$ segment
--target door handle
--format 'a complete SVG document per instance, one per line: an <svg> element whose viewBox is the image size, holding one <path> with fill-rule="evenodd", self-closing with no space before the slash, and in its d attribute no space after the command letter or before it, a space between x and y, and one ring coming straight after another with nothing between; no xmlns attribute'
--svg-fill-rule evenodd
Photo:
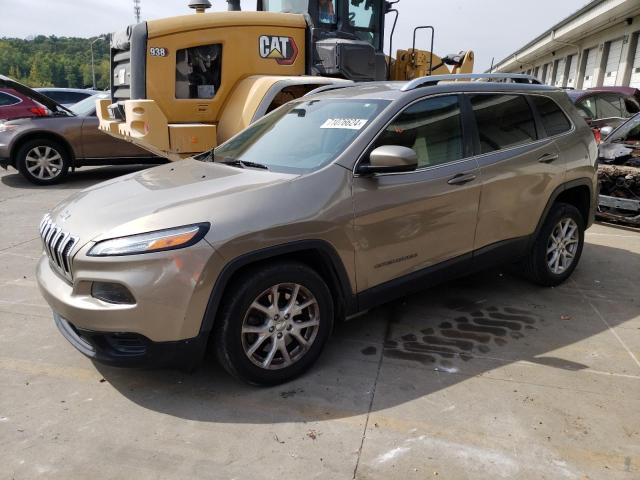
<svg viewBox="0 0 640 480"><path fill-rule="evenodd" d="M455 175L453 178L449 179L447 183L450 185L462 185L470 182L476 179L477 178L475 174L471 174L469 173L467 174L462 173Z"/></svg>
<svg viewBox="0 0 640 480"><path fill-rule="evenodd" d="M538 160L539 163L542 163L549 164L559 159L559 154L555 153L549 153L541 156Z"/></svg>

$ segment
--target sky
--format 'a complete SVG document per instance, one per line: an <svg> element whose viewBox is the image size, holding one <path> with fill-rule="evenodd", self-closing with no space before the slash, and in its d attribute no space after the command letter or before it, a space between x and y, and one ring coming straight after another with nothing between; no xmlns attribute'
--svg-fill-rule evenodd
<svg viewBox="0 0 640 480"><path fill-rule="evenodd" d="M586 0L537 0L533 2L522 0L449 0L445 2L434 0L401 0L397 7L400 13L394 41L394 49L411 47L414 27L420 25L433 25L436 29L434 52L440 56L470 49L474 50L476 58L474 71L481 72L488 69L494 56L496 63L587 3ZM2 17L0 28L0 37L24 37L41 34L48 35L89 37L104 33L122 30L126 25L134 22L133 0L0 0L0 10ZM146 20L191 13L187 6L189 0L141 0L142 19ZM417 41L417 48L429 49L429 43L425 33ZM226 10L226 0L211 0L215 10ZM243 9L255 9L256 0L242 0Z"/></svg>

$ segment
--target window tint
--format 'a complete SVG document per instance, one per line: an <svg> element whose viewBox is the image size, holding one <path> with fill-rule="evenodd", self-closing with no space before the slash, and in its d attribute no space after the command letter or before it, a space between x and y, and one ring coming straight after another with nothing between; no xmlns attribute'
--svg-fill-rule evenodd
<svg viewBox="0 0 640 480"><path fill-rule="evenodd" d="M457 95L431 98L417 103L409 107L396 118L381 134L374 144L374 148L386 145L394 145L403 146L414 149L418 156L418 168L437 165L457 160L463 158L463 147L460 109Z"/></svg>
<svg viewBox="0 0 640 480"><path fill-rule="evenodd" d="M86 98L92 94L90 93L85 94L76 92L56 91L42 91L43 94L57 102L63 104L74 104Z"/></svg>
<svg viewBox="0 0 640 480"><path fill-rule="evenodd" d="M530 107L524 96L516 95L484 95L480 94L471 96L471 102L477 124L481 149L482 154L535 141L537 138L534 120Z"/></svg>
<svg viewBox="0 0 640 480"><path fill-rule="evenodd" d="M594 96L589 98L582 100L576 104L576 106L583 117L591 119L597 119L595 100Z"/></svg>
<svg viewBox="0 0 640 480"><path fill-rule="evenodd" d="M596 96L596 103L597 117L598 119L609 118L623 118L622 110L623 112L621 97L616 95L606 94Z"/></svg>
<svg viewBox="0 0 640 480"><path fill-rule="evenodd" d="M20 99L11 95L7 94L3 92L0 92L0 106L7 106L14 105L20 103Z"/></svg>
<svg viewBox="0 0 640 480"><path fill-rule="evenodd" d="M175 95L177 99L212 99L219 89L221 80L221 64L222 46L218 44L213 44L177 50L176 55L176 90Z"/></svg>
<svg viewBox="0 0 640 480"><path fill-rule="evenodd" d="M538 96L530 96L539 114L545 131L548 136L554 136L565 132L571 129L571 124L564 113L556 103L552 100L550 98Z"/></svg>

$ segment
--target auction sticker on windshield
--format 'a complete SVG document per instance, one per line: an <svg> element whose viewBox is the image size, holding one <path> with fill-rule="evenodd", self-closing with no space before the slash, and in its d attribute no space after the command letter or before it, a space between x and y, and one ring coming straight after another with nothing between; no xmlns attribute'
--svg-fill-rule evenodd
<svg viewBox="0 0 640 480"><path fill-rule="evenodd" d="M336 119L327 119L324 123L320 128L325 129L343 129L360 130L366 125L367 121L366 119L348 118L338 118Z"/></svg>

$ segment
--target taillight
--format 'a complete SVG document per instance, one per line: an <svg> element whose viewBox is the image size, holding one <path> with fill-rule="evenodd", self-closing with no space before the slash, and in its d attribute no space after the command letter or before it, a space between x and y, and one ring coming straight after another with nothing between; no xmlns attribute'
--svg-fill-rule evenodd
<svg viewBox="0 0 640 480"><path fill-rule="evenodd" d="M598 144L600 144L602 140L601 132L600 129L596 128L592 129L597 145Z"/></svg>
<svg viewBox="0 0 640 480"><path fill-rule="evenodd" d="M33 107L29 108L29 111L37 116L46 116L48 115L48 111L45 107L41 106L35 106L37 107Z"/></svg>

